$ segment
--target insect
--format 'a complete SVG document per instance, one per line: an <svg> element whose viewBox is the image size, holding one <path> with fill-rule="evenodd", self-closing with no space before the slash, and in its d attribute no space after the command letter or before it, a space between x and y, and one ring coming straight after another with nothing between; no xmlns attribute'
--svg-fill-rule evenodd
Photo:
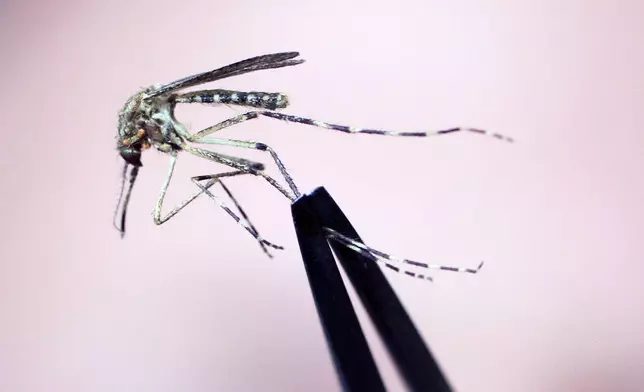
<svg viewBox="0 0 644 392"><path fill-rule="evenodd" d="M124 162L120 197L114 217L114 224L124 237L127 210L133 187L142 164L141 157L143 151L152 147L168 156L170 160L168 172L155 205L153 216L155 224L160 225L166 222L201 195L205 194L222 208L254 237L267 255L272 257L267 248L280 249L284 248L263 239L257 230L225 184L222 179L245 175L261 177L292 202L302 194L276 152L269 146L261 142L211 137L217 131L254 119L265 118L307 125L346 133L414 137L424 137L462 132L490 135L498 139L513 142L508 137L474 128L453 128L430 132L406 132L366 129L329 123L279 112L290 104L287 95L279 92L247 92L217 89L183 92L187 88L251 72L294 66L304 62L297 52L282 52L254 57L209 71L182 78L164 85L154 85L143 90L130 97L119 114L117 144L117 149ZM178 155L182 152L230 167L231 171L195 176L190 179L199 189L167 213L162 215L164 199L172 178ZM183 124L176 119L174 112L176 105L191 103L220 104L233 105L254 109L194 133L189 132ZM482 263L476 269L452 267L417 262L391 256L327 228L327 236L376 261L382 262L391 269L400 271L394 264L401 264L428 269L436 269L470 273L477 273ZM264 164L238 157L226 155L204 148L198 145L222 145L263 151L269 154L287 184L288 189L264 172ZM238 210L239 216L209 189L216 184L220 185ZM427 275L404 271L408 275L431 280ZM119 208L121 212L119 224L117 220Z"/></svg>

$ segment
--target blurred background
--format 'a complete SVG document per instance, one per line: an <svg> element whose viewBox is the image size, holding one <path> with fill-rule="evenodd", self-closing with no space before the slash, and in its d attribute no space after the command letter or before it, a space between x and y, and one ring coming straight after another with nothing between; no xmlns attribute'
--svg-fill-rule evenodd
<svg viewBox="0 0 644 392"><path fill-rule="evenodd" d="M287 248L268 260L254 240L209 199L201 198L163 226L154 225L151 214L169 159L157 151L147 151L129 209L128 234L122 240L111 221L119 190L122 161L116 152L117 114L128 97L140 89L258 55L281 51L299 51L308 62L296 67L254 73L216 82L208 87L289 93L289 113L352 126L414 131L466 126L485 128L515 138L515 145L468 133L423 139L344 134L262 118L223 131L216 136L262 141L277 150L303 192L324 184L369 244L383 251L418 260L464 267L487 261L479 276L436 272L433 285L385 271L456 391L640 391L644 382L644 254L643 233L644 95L644 3L637 1L337 1L68 1L4 1L0 2L2 150L0 154L0 391L80 391L336 391L339 387L317 317L291 223L289 201L256 177L231 179L227 183L264 237ZM195 189L188 177L223 171L227 168L181 153L166 204L169 209ZM196 105L179 108L177 117L195 131L245 111L241 108ZM405 389L368 320L363 317L369 340L389 389L398 392ZM268 156L256 151L217 149L223 152L271 163Z"/></svg>

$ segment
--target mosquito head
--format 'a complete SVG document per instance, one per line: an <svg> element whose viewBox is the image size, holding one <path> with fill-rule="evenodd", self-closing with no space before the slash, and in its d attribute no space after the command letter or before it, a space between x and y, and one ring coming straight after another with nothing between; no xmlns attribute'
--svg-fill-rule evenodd
<svg viewBox="0 0 644 392"><path fill-rule="evenodd" d="M125 161L126 163L136 167L141 167L142 165L141 158L142 150L151 147L145 132L144 129L140 129L133 134L129 133L124 134L130 136L121 137L117 144L117 149L120 155Z"/></svg>
<svg viewBox="0 0 644 392"><path fill-rule="evenodd" d="M127 164L138 167L142 166L141 159L141 151L146 141L146 135L144 129L144 124L141 123L141 118L144 113L141 108L144 106L144 92L139 92L128 99L119 114L117 145L117 149L120 155Z"/></svg>
<svg viewBox="0 0 644 392"><path fill-rule="evenodd" d="M141 157L141 148L137 148L137 146L125 146L125 145L118 148L120 156L129 164L133 166L140 167L142 166Z"/></svg>

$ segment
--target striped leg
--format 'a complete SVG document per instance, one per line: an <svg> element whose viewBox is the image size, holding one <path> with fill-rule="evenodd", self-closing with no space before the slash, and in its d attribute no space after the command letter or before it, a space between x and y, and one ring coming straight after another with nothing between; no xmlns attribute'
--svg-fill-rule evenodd
<svg viewBox="0 0 644 392"><path fill-rule="evenodd" d="M214 162L218 162L243 172L259 176L263 178L290 200L293 200L299 196L299 191L294 197L275 180L263 172L264 168L263 164L236 157L229 156L212 151L193 147L182 143L181 148L185 151L194 155ZM223 144L236 145L233 143L213 143L211 144ZM277 159L279 166L282 162Z"/></svg>
<svg viewBox="0 0 644 392"><path fill-rule="evenodd" d="M375 261L381 262L388 268L397 272L402 272L409 276L432 281L432 278L423 274L416 273L408 270L404 270L393 264L403 264L422 268L474 274L478 273L483 266L483 262L480 263L476 269L457 267L445 266L441 265L424 263L396 257L377 250L362 243L345 236L332 229L324 227L328 239L334 240L355 251Z"/></svg>
<svg viewBox="0 0 644 392"><path fill-rule="evenodd" d="M458 127L435 131L425 131L413 132L382 130L359 128L343 125L333 124L307 118L276 112L264 110L265 111L251 111L226 120L192 135L189 140L195 142L204 137L220 130L245 121L255 119L262 116L288 122L294 122L346 133L383 135L390 136L421 137L425 137L434 136L458 132L467 132L492 136L497 139L509 142L514 142L512 138L496 133L492 133L481 129L462 127Z"/></svg>
<svg viewBox="0 0 644 392"><path fill-rule="evenodd" d="M192 177L191 179L201 190L201 192L205 193L232 217L235 221L243 227L257 240L264 251L271 259L272 256L265 247L267 245L273 248L282 250L285 249L281 246L273 244L263 239L260 235L258 231L254 226L245 212L229 190L220 178L225 177L229 177L246 174L251 174L243 171L235 171L233 172L223 173L208 175L204 175ZM214 184L219 183L229 197L234 203L242 218L237 215L208 189ZM200 182L205 180L209 181L203 186Z"/></svg>
<svg viewBox="0 0 644 392"><path fill-rule="evenodd" d="M220 178L225 177L230 177L243 174L247 174L249 172L240 170L216 175L202 176L193 177L192 180L200 187L200 191L196 192L182 202L162 217L163 202L173 174L176 163L176 152L171 157L168 173L160 192L153 214L155 224L160 225L166 222L202 194L205 193L215 201L256 239L266 254L270 257L273 257L266 248L266 246L278 249L283 249L283 247L271 243L271 242L264 240L250 222L247 216L230 192L221 181ZM241 219L220 200L212 194L208 189L217 183L220 183L224 189L229 195L246 221L242 223ZM210 181L205 185L198 184L198 181L202 180L210 177Z"/></svg>
<svg viewBox="0 0 644 392"><path fill-rule="evenodd" d="M292 198L284 192L276 183L270 183L292 200L301 195L295 183L274 150L263 143L217 138L206 138L208 135L237 124L263 116L283 121L300 123L347 133L357 133L396 136L426 137L457 132L470 132L480 134L487 134L504 141L513 142L511 138L495 133L489 133L483 130L472 128L454 128L430 132L406 132L365 129L327 123L316 120L270 111L264 110L262 111L252 111L233 117L193 134L184 135L189 142L197 143L227 145L264 151L268 151L271 155L282 175L288 184L293 194ZM283 108L288 104L286 96L280 94L256 93L257 97L247 92L243 97L241 92L233 92L226 90L209 90L189 93L174 99L178 102L188 103L214 100L215 95L219 101L224 97L228 100L232 100L231 95L240 105L253 106L249 101L249 94L252 98L252 103L258 100L270 102L280 99L285 102ZM228 93L222 95L222 91Z"/></svg>
<svg viewBox="0 0 644 392"><path fill-rule="evenodd" d="M301 196L294 182L274 150L265 144L257 142L215 138L206 138L208 135L236 124L263 116L283 121L300 123L347 133L358 133L397 136L425 137L452 133L462 131L490 135L498 139L513 143L511 138L498 134L472 128L454 128L431 132L405 132L363 129L328 123L306 118L269 111L252 111L229 119L190 135L185 135L186 139L194 143L228 145L237 147L248 148L269 152L295 195L290 197L274 180L265 177L269 182L291 200ZM395 257L379 251L366 245L342 235L326 227L328 238L335 240L355 251L359 252L375 261L381 262L390 269L400 272L400 268L391 263L408 265L428 269L436 269L457 272L476 273L482 268L483 262L475 269L444 266L424 263ZM432 278L423 274L419 274L406 270L402 270L406 275L432 281ZM190 147L184 149L190 151Z"/></svg>
<svg viewBox="0 0 644 392"><path fill-rule="evenodd" d="M264 143L220 138L211 138L203 137L194 142L196 143L207 144L225 145L243 148L253 149L262 151L266 151L270 154L284 179L287 183L293 195L286 193L283 188L276 183L274 179L270 178L262 173L258 174L265 177L268 181L288 198L292 201L299 197L301 195L294 181L275 151L270 147Z"/></svg>
<svg viewBox="0 0 644 392"><path fill-rule="evenodd" d="M488 134L498 139L510 142L514 141L512 139L496 133L488 133L487 131L471 128L454 128L430 132L405 132L364 129L357 128L341 125L327 123L311 119L269 111L251 111L223 121L210 127L204 129L194 134L185 135L188 141L196 143L227 145L264 151L268 151L271 155L273 159L292 192L294 197L289 197L281 188L272 183L273 185L290 199L293 200L301 195L294 181L277 155L275 151L264 143L217 138L206 138L208 135L237 124L263 116L283 121L300 123L347 133L356 133L398 136L426 137L451 133L462 131L480 134ZM204 95L195 95L203 99ZM186 102L188 102L188 97L186 97Z"/></svg>

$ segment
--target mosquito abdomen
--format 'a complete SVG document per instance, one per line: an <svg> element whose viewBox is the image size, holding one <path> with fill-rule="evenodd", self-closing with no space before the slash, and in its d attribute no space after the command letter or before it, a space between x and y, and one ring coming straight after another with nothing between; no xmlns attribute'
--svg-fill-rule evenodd
<svg viewBox="0 0 644 392"><path fill-rule="evenodd" d="M279 93L255 92L245 92L230 90L218 90L205 90L189 92L179 95L175 98L175 102L180 103L203 103L226 104L273 110L288 107L288 98L285 94Z"/></svg>

